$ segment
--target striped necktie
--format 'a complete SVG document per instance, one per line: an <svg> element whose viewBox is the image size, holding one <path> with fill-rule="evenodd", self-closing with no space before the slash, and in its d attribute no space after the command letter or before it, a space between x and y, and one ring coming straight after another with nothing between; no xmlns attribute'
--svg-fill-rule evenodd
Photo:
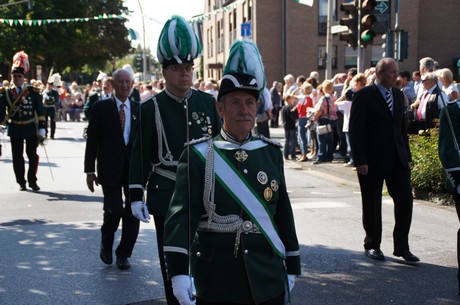
<svg viewBox="0 0 460 305"><path fill-rule="evenodd" d="M386 102L390 110L390 112L393 112L393 107L392 98L391 89L389 89L386 91L385 98Z"/></svg>
<svg viewBox="0 0 460 305"><path fill-rule="evenodd" d="M120 121L122 129L122 131L124 131L125 125L126 116L125 115L125 109L124 111L125 104L123 103L122 102L119 109Z"/></svg>

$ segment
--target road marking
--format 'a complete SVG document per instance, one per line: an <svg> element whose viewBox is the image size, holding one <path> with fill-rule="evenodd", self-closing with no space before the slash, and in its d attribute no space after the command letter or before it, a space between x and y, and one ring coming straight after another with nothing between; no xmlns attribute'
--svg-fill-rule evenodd
<svg viewBox="0 0 460 305"><path fill-rule="evenodd" d="M322 201L320 202L291 202L292 208L295 209L312 209L331 208L342 208L350 206L350 205L344 202L332 202Z"/></svg>

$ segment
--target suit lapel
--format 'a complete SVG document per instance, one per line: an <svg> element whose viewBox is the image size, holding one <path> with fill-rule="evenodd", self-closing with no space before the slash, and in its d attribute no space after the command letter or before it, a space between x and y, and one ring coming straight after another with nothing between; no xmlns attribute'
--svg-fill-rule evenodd
<svg viewBox="0 0 460 305"><path fill-rule="evenodd" d="M129 119L130 119L131 126L129 140L130 144L133 141L137 118L137 109L139 104L136 102L130 100L130 108L131 114Z"/></svg>

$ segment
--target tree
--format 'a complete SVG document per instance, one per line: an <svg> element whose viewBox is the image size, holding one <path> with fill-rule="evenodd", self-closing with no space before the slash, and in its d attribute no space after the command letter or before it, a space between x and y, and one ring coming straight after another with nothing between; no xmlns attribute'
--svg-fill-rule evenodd
<svg viewBox="0 0 460 305"><path fill-rule="evenodd" d="M0 24L0 57L2 61L1 74L8 75L13 55L19 50L23 50L28 54L32 71L37 64L43 66L44 78L47 78L49 70L53 67L55 72L82 71L85 65L90 72L95 73L105 67L107 63L124 56L132 50L128 36L128 32L124 24L126 20L113 18L111 19L100 19L83 22L70 22L50 23L30 26L26 25L11 26L4 23ZM6 19L21 19L34 20L76 18L92 17L104 14L113 14L118 15L129 12L127 8L123 6L123 2L118 0L89 0L79 1L57 0L34 1L33 11L28 11L26 5L14 5L3 8L2 17Z"/></svg>

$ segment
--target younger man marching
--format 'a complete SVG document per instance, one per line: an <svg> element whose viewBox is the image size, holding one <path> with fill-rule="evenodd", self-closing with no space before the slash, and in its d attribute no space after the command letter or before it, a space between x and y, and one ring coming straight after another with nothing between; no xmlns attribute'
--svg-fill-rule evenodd
<svg viewBox="0 0 460 305"><path fill-rule="evenodd" d="M163 251L163 232L164 220L175 185L178 160L184 148L184 144L194 139L199 139L205 135L214 136L219 133L221 126L220 119L216 110L214 97L201 91L191 89L193 72L193 61L202 50L199 41L190 25L181 16L174 16L166 22L160 36L158 46L158 58L162 66L162 72L166 82L166 89L142 103L139 108L138 118L139 126L133 146L130 170L130 198L133 215L143 222L147 222L150 218L149 211L153 214L155 224L159 257L168 305L179 304L172 293L171 282L167 280ZM145 187L147 190L146 206L143 196Z"/></svg>
<svg viewBox="0 0 460 305"><path fill-rule="evenodd" d="M37 154L37 147L39 142L39 138L45 138L45 124L44 109L39 89L25 84L25 75L29 69L28 56L23 50L14 54L11 73L12 81L12 85L4 90L0 96L0 121L4 120L6 113L8 117L7 123L8 127L8 135L11 141L13 165L17 183L20 185L20 191L26 191L25 167L25 163L23 155L24 151L24 141L26 145L26 152L29 162L29 166L27 174L27 179L30 188L34 191L41 190L36 182L37 180L36 174L38 169L39 157Z"/></svg>
<svg viewBox="0 0 460 305"><path fill-rule="evenodd" d="M42 92L43 99L43 103L45 111L45 119L46 133L46 137L48 137L48 119L50 122L50 135L51 139L54 139L56 127L56 117L55 119L57 108L59 105L59 95L58 88L62 85L61 81L61 77L57 72L49 77L46 90Z"/></svg>
<svg viewBox="0 0 460 305"><path fill-rule="evenodd" d="M240 304L281 305L289 303L289 293L295 283L295 275L300 274L300 254L291 205L287 191L283 167L283 156L279 144L261 136L253 136L251 131L254 126L259 97L265 86L265 78L259 53L255 44L248 41L238 41L233 44L221 84L217 104L218 113L223 119L223 126L220 135L190 142L181 156L177 169L176 185L165 222L164 251L174 294L181 304L190 305L195 303L193 296L193 280L189 275L190 268L196 288L196 304Z"/></svg>

